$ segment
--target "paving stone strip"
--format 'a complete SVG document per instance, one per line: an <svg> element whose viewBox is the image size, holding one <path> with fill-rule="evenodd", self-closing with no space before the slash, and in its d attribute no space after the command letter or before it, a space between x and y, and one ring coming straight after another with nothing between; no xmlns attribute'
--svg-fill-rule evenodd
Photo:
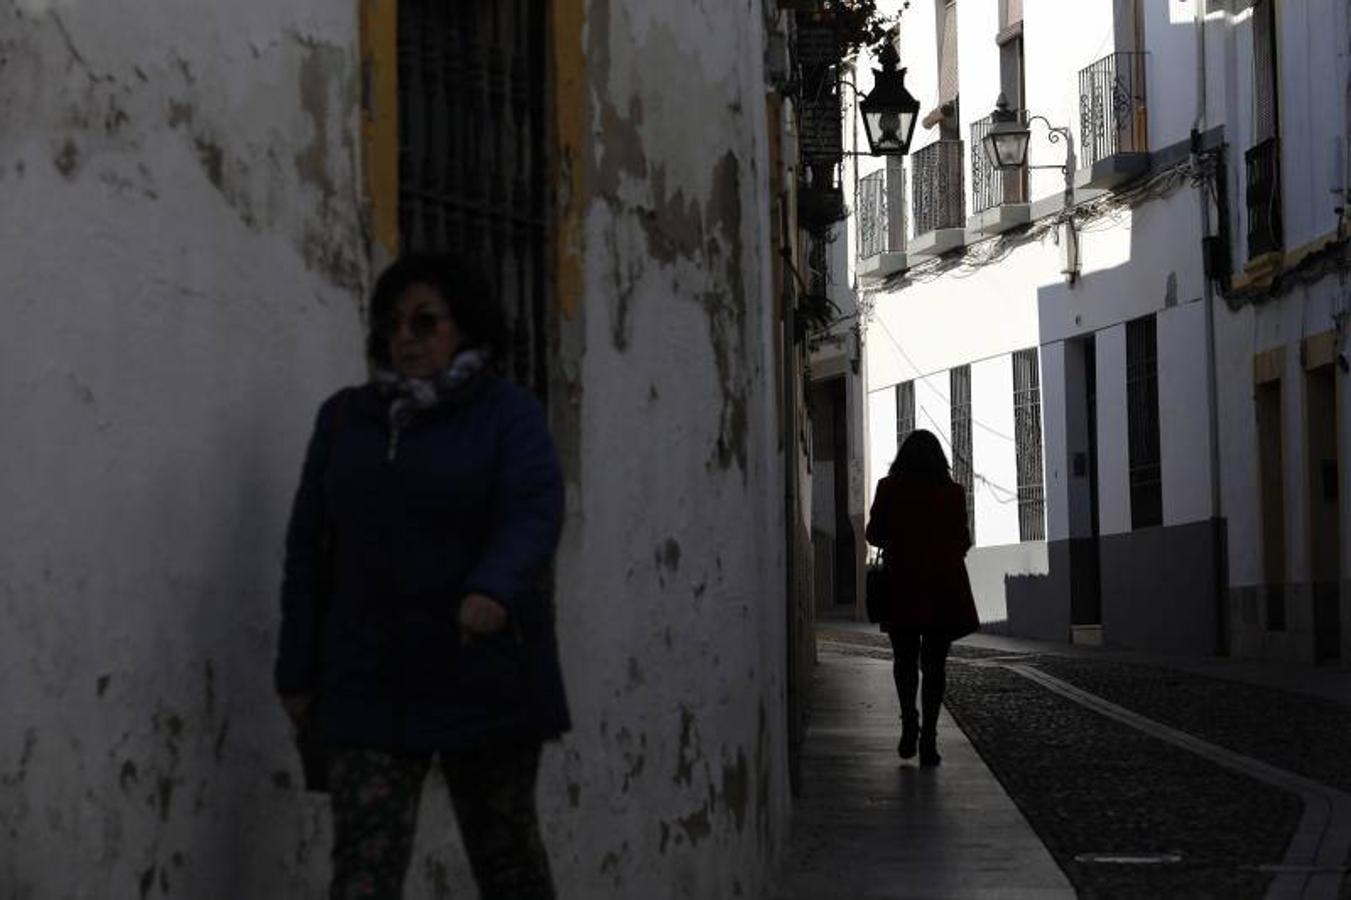
<svg viewBox="0 0 1351 900"><path fill-rule="evenodd" d="M1259 870L1260 864L1280 861L1303 812L1297 795L1220 766L1191 752L1092 710L1001 666L963 664L955 657L949 668L948 709L1084 898L1262 898L1275 874ZM1159 856L1158 864L1128 863L1119 860Z"/></svg>
<svg viewBox="0 0 1351 900"><path fill-rule="evenodd" d="M1097 712L1204 757L1222 766L1297 794L1303 803L1304 811L1299 826L1290 841L1280 867L1268 867L1274 875L1266 895L1268 899L1336 900L1351 847L1351 796L1334 788L1210 743L1185 732L1145 717L1025 664L992 660L968 663L975 665L995 665L1029 679L1043 687Z"/></svg>

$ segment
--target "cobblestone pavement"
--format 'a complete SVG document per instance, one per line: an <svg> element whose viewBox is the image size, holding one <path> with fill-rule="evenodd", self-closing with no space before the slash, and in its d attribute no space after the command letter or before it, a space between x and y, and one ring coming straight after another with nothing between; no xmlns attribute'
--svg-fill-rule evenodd
<svg viewBox="0 0 1351 900"><path fill-rule="evenodd" d="M1004 662L1025 665L1138 714L1231 751L1331 787L1351 792L1351 709L1328 700L1160 667L1045 652L1029 653L957 645L950 665L947 708L1083 897L1265 897L1277 884L1274 880L1305 808L1296 794L1231 769L1088 708L1002 666ZM871 656L890 656L883 635L823 629L823 645ZM1342 878L1339 896L1351 900L1351 878ZM1163 861L1149 863L1103 860L1151 856Z"/></svg>

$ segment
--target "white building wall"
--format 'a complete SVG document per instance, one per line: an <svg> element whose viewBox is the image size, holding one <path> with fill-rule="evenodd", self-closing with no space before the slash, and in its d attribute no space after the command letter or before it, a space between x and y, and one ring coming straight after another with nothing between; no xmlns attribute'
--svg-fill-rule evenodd
<svg viewBox="0 0 1351 900"><path fill-rule="evenodd" d="M1163 525L1170 526L1205 520L1212 515L1211 418L1209 414L1208 377L1209 358L1206 353L1205 306L1199 301L1160 311L1157 321L1158 377L1161 465L1163 484Z"/></svg>
<svg viewBox="0 0 1351 900"><path fill-rule="evenodd" d="M1222 350L1217 355L1217 378L1220 420L1220 447L1223 514L1228 523L1229 580L1231 587L1258 585L1263 581L1259 452L1254 394L1253 331L1256 312L1250 307L1236 313L1226 313L1216 316L1216 345Z"/></svg>
<svg viewBox="0 0 1351 900"><path fill-rule="evenodd" d="M1138 4L1142 17L1143 49L1146 53L1145 62L1149 142L1151 148L1158 148L1187 140L1197 119L1198 57L1196 14L1198 3L1191 0L1154 0Z"/></svg>
<svg viewBox="0 0 1351 900"><path fill-rule="evenodd" d="M367 275L358 186L356 5L326 3L55 3L21 0L4 8L0 94L0 271L4 272L5 324L0 331L0 400L6 438L0 485L0 704L6 718L0 750L0 803L7 831L0 848L0 885L12 897L317 897L329 840L325 801L302 794L285 718L272 693L272 666L283 528L316 408L328 392L364 377L361 307Z"/></svg>
<svg viewBox="0 0 1351 900"><path fill-rule="evenodd" d="M770 195L761 17L728 5L598 0L589 3L583 37L591 121L606 123L587 152L581 312L565 331L580 332L581 348L563 363L579 370L576 493L558 569L561 635L575 726L541 783L565 785L555 795L552 843L561 870L559 896L678 897L755 896L763 892L783 842L788 814L784 586L784 474L775 425L776 325L770 277L774 198Z"/></svg>
<svg viewBox="0 0 1351 900"><path fill-rule="evenodd" d="M1043 116L1056 126L1071 128L1076 148L1083 148L1079 119L1079 71L1116 49L1112 0L1065 3L1064 2L1024 2L1024 52L1027 104L1030 114ZM1034 125L1028 160L1031 165L1061 165L1066 159L1064 143L1050 143L1043 124ZM1060 171L1049 170L1031 170L1029 174L1030 193L1033 200L1063 193L1064 181ZM994 66L997 73L998 59L990 32L980 63L973 59L969 65ZM993 108L993 99L987 104L977 96L977 108L984 107L975 118L988 114ZM963 79L967 61L963 60Z"/></svg>
<svg viewBox="0 0 1351 900"><path fill-rule="evenodd" d="M1129 445L1126 380L1126 326L1118 325L1099 331L1096 336L1097 426L1099 477L1099 511L1100 531L1104 536L1132 531L1129 486ZM1164 490L1169 490L1165 481Z"/></svg>
<svg viewBox="0 0 1351 900"><path fill-rule="evenodd" d="M867 410L869 435L868 457L867 492L869 506L876 494L876 485L886 474L899 448L896 441L897 413L894 387L886 387L867 394L868 406Z"/></svg>
<svg viewBox="0 0 1351 900"><path fill-rule="evenodd" d="M916 419L915 424L916 429L925 429L933 432L939 439L951 463L952 459L951 442L952 431L951 425L950 376L948 371L915 378Z"/></svg>
<svg viewBox="0 0 1351 900"><path fill-rule="evenodd" d="M1068 415L1066 389L1067 377L1066 346L1064 342L1053 342L1040 347L1042 386L1042 425L1043 429L1047 541L1061 541L1070 538L1071 516L1070 461L1067 451L1070 424Z"/></svg>
<svg viewBox="0 0 1351 900"><path fill-rule="evenodd" d="M1006 355L972 363L973 466L975 473L975 511L977 522L976 545L982 547L1020 543L1017 491L1016 451L1014 441L1013 378L1011 358Z"/></svg>
<svg viewBox="0 0 1351 900"><path fill-rule="evenodd" d="M1331 192L1344 173L1345 159L1338 166L1338 138L1346 138L1347 62L1351 49L1346 27L1348 14L1343 0L1309 0L1305 2L1278 4L1279 72L1283 205L1286 246L1294 249L1327 233L1335 226L1335 207L1342 204Z"/></svg>

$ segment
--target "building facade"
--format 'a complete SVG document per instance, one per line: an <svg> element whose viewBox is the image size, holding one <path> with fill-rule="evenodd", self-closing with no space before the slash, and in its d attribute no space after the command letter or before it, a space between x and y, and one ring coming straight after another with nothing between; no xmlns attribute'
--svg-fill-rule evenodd
<svg viewBox="0 0 1351 900"><path fill-rule="evenodd" d="M1344 310L1347 306L1345 190L1351 38L1345 4L1272 0L1049 3L937 1L910 4L901 19L898 48L923 117L905 163L864 172L851 233L865 311L870 485L875 484L907 431L923 427L939 433L969 494L975 542L968 563L986 628L1022 635L1172 651L1272 656L1310 661L1347 659L1351 549L1339 520L1347 498L1345 392L1341 390ZM1026 165L1001 172L990 163L983 144L1000 96L1032 132Z"/></svg>
<svg viewBox="0 0 1351 900"><path fill-rule="evenodd" d="M0 880L8 897L322 897L329 833L326 799L300 792L298 763L271 687L283 527L317 404L341 385L363 381L364 299L374 273L403 247L445 248L476 254L493 266L514 331L510 373L544 398L566 470L568 516L554 578L560 641L575 730L545 753L539 796L560 896L732 897L763 893L786 833L792 740L799 734L812 617L804 356L793 322L802 252L796 223L797 121L781 51L793 38L787 15L765 2L751 16L725 5L612 0L441 4L421 2L177 4L172 8L14 0L0 14L0 261L8 316L0 340L6 456L0 483L1 703L8 723L0 744ZM409 897L461 896L471 881L444 791L431 780L409 879Z"/></svg>

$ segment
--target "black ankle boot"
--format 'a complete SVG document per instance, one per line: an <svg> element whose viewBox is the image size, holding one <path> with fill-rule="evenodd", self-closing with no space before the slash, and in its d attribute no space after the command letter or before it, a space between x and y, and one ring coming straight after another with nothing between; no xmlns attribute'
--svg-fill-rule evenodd
<svg viewBox="0 0 1351 900"><path fill-rule="evenodd" d="M896 749L901 759L909 759L915 756L919 734L917 725L913 722L904 722L900 739Z"/></svg>
<svg viewBox="0 0 1351 900"><path fill-rule="evenodd" d="M918 744L919 762L921 766L937 766L941 761L941 757L936 748L936 734L924 734L920 736Z"/></svg>

